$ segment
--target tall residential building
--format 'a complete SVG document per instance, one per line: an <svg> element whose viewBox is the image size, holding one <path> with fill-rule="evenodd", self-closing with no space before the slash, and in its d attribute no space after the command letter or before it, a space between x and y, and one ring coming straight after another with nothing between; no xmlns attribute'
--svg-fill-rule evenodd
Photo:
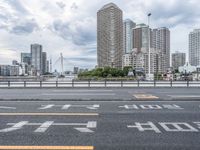
<svg viewBox="0 0 200 150"><path fill-rule="evenodd" d="M31 53L21 53L21 63L25 63L26 64L31 65Z"/></svg>
<svg viewBox="0 0 200 150"><path fill-rule="evenodd" d="M172 53L172 65L173 69L179 69L180 66L184 66L186 62L186 54L185 53L175 52L177 53Z"/></svg>
<svg viewBox="0 0 200 150"><path fill-rule="evenodd" d="M42 52L42 74L45 74L47 71L47 53L46 52Z"/></svg>
<svg viewBox="0 0 200 150"><path fill-rule="evenodd" d="M133 30L133 48L136 49L137 49L138 53L142 51L141 50L142 48L147 49L149 48L149 30L150 30L148 26L144 24L138 24Z"/></svg>
<svg viewBox="0 0 200 150"><path fill-rule="evenodd" d="M123 46L123 22L122 11L117 5L113 3L109 3L109 4L103 6L97 13L97 53L98 67L103 67L108 66L117 68L121 68L122 66Z"/></svg>
<svg viewBox="0 0 200 150"><path fill-rule="evenodd" d="M126 19L123 23L123 49L125 54L130 53L131 53L131 52L133 48L133 28L135 28L136 24L131 20L130 19Z"/></svg>
<svg viewBox="0 0 200 150"><path fill-rule="evenodd" d="M31 47L31 59L32 65L34 68L34 74L37 75L41 75L43 72L43 67L42 62L43 64L42 59L42 45L36 44L32 44Z"/></svg>
<svg viewBox="0 0 200 150"><path fill-rule="evenodd" d="M190 32L189 37L189 63L193 66L199 66L200 64L200 29L194 29L194 31L192 32Z"/></svg>
<svg viewBox="0 0 200 150"><path fill-rule="evenodd" d="M153 29L152 38L152 47L155 49L160 50L161 54L164 59L162 59L161 66L162 72L166 72L167 70L170 66L170 32L168 28L164 27L156 29Z"/></svg>

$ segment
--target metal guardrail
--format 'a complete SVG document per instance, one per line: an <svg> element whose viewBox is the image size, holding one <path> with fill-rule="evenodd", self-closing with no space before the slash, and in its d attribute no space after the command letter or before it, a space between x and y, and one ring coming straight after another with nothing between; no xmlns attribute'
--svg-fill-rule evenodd
<svg viewBox="0 0 200 150"><path fill-rule="evenodd" d="M171 87L200 87L200 81L107 81L109 80L101 81L90 81L92 80L84 81L76 81L72 80L72 81L61 82L55 81L51 82L49 81L25 81L21 82L5 81L0 82L0 88L65 88L69 87L73 88L78 87L89 87L87 88L94 87L122 87L120 88L127 87Z"/></svg>

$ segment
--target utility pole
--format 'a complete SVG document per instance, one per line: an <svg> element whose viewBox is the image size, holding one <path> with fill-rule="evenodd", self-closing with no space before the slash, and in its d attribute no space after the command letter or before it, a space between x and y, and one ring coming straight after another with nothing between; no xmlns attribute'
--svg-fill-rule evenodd
<svg viewBox="0 0 200 150"><path fill-rule="evenodd" d="M151 73L151 51L150 53L151 49L151 37L150 22L150 18L152 14L150 12L148 15L148 73L147 80L152 80L153 76Z"/></svg>

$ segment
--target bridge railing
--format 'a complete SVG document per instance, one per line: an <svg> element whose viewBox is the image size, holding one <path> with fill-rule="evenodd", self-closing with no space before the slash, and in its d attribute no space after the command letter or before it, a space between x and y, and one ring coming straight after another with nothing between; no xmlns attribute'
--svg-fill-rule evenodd
<svg viewBox="0 0 200 150"><path fill-rule="evenodd" d="M0 84L0 88L73 88L80 87L78 88L85 87L89 88L96 87L120 87L125 88L144 87L170 87L168 88L177 87L200 87L200 81L134 81L110 81L106 80L102 81L93 81L89 80L85 81L77 81L74 80L70 81L50 81L22 81L18 82L10 81L1 81Z"/></svg>

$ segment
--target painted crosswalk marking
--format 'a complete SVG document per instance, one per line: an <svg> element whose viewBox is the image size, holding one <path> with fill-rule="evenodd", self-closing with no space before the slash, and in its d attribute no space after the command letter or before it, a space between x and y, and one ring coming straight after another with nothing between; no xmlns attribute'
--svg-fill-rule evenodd
<svg viewBox="0 0 200 150"><path fill-rule="evenodd" d="M87 133L91 133L95 132L91 129L95 129L97 126L97 122L95 121L89 121L86 123L56 123L53 121L47 121L43 123L31 123L27 121L20 121L22 122L14 123L7 123L8 126L12 126L4 129L2 129L1 128L0 133L5 133L14 131L22 129L25 126L40 126L33 132L40 133L44 133L49 127L54 126L71 126L76 130L80 132Z"/></svg>

